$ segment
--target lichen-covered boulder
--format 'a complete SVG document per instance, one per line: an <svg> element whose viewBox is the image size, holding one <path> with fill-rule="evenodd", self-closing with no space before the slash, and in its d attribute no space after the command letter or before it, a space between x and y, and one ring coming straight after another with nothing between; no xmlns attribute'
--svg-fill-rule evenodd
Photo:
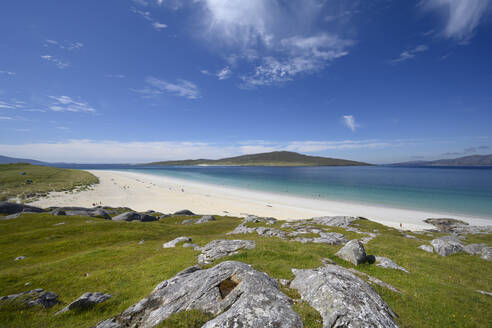
<svg viewBox="0 0 492 328"><path fill-rule="evenodd" d="M202 253L198 257L198 263L204 265L209 264L218 259L226 256L238 253L239 250L244 249L254 249L255 245L254 241L248 240L214 240L201 248Z"/></svg>
<svg viewBox="0 0 492 328"><path fill-rule="evenodd" d="M240 327L263 328L267 327L276 328L303 328L302 321L298 314L291 309L291 300L279 290L277 282L264 273L256 271L250 266L241 262L225 261L205 271L196 266L187 269L168 280L161 282L148 297L135 304L116 317L99 323L95 328L115 328L132 327L147 328L157 326L174 313L190 310L199 310L218 316L204 324L201 328L231 328Z"/></svg>
<svg viewBox="0 0 492 328"><path fill-rule="evenodd" d="M303 300L307 301L312 307L318 311L323 319L323 328L342 327L398 327L394 320L396 315L372 287L363 280L341 266L333 265L326 265L320 268L307 270L293 269L292 271L296 277L290 284L290 288L298 290Z"/></svg>
<svg viewBox="0 0 492 328"><path fill-rule="evenodd" d="M463 246L460 242L451 238L438 238L431 241L431 245L432 245L436 253L437 253L442 256L448 256L462 251L464 247Z"/></svg>
<svg viewBox="0 0 492 328"><path fill-rule="evenodd" d="M355 239L345 244L335 255L344 260L350 262L355 265L358 265L366 261L367 256L363 244L359 240Z"/></svg>

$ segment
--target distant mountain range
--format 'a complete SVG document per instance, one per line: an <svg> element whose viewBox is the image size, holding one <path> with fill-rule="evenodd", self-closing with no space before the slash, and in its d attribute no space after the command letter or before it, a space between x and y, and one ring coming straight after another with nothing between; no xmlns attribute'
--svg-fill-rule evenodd
<svg viewBox="0 0 492 328"><path fill-rule="evenodd" d="M371 165L366 163L348 160L323 157L305 155L293 152L283 151L276 151L273 152L245 155L216 160L204 159L191 160L171 161L165 161L149 163L146 165L204 165L257 166L360 166Z"/></svg>
<svg viewBox="0 0 492 328"><path fill-rule="evenodd" d="M492 154L488 155L476 155L466 156L458 158L448 159L443 159L431 161L414 161L399 163L389 164L392 166L492 166Z"/></svg>
<svg viewBox="0 0 492 328"><path fill-rule="evenodd" d="M0 155L0 164L22 163L36 164L39 165L48 165L49 163L44 162L30 159L16 158L4 156Z"/></svg>

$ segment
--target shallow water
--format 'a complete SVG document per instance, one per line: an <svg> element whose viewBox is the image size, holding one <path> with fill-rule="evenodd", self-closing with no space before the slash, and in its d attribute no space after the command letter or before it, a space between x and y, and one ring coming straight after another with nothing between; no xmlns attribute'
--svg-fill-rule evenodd
<svg viewBox="0 0 492 328"><path fill-rule="evenodd" d="M482 217L492 219L492 168L446 167L388 167L382 166L360 167L208 167L162 167L151 167L100 165L79 165L75 167L85 169L105 169L129 171L162 176L167 176L207 183L307 197L352 202L417 210L424 210Z"/></svg>

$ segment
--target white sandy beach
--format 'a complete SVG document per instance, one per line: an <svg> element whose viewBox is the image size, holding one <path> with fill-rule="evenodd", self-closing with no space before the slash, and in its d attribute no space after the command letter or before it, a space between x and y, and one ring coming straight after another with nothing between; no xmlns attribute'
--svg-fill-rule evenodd
<svg viewBox="0 0 492 328"><path fill-rule="evenodd" d="M170 213L184 209L189 209L195 213L220 215L243 216L250 214L288 220L305 219L316 216L335 215L361 216L386 225L398 228L402 224L404 229L415 230L433 227L422 222L427 218L453 217L466 221L473 225L490 225L491 221L484 218L459 217L448 214L374 206L344 202L313 199L269 193L201 183L173 178L139 173L117 171L89 170L100 179L100 183L91 190L73 193L56 192L31 204L42 207L59 206L80 206L91 207L95 204L109 206L126 206L138 211L153 210L165 213Z"/></svg>

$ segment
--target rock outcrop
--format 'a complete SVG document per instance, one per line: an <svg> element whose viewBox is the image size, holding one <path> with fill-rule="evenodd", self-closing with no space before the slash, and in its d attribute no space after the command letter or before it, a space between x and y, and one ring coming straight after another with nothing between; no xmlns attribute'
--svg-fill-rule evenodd
<svg viewBox="0 0 492 328"><path fill-rule="evenodd" d="M354 217L344 216L327 216L323 217L316 217L309 220L313 223L326 226L337 227L349 227L349 225L353 222L359 218Z"/></svg>
<svg viewBox="0 0 492 328"><path fill-rule="evenodd" d="M239 250L244 249L254 249L255 245L254 241L248 240L214 240L201 248L202 253L198 257L198 263L204 265L209 264L218 259L228 255L237 254Z"/></svg>
<svg viewBox="0 0 492 328"><path fill-rule="evenodd" d="M177 211L172 215L178 215L176 216L182 215L186 215L191 216L195 215L192 211L188 210L179 210L181 211Z"/></svg>
<svg viewBox="0 0 492 328"><path fill-rule="evenodd" d="M59 303L58 299L58 295L52 292L46 291L40 288L29 291L17 294L13 294L6 296L0 297L0 301L11 300L15 300L22 297L22 301L29 306L41 306L45 308L50 308Z"/></svg>
<svg viewBox="0 0 492 328"><path fill-rule="evenodd" d="M312 307L318 311L323 319L323 328L340 327L398 327L394 320L396 315L370 285L346 269L336 265L326 265L320 268L307 270L293 269L292 271L296 277L290 284L290 288L298 290L303 300L307 301Z"/></svg>
<svg viewBox="0 0 492 328"><path fill-rule="evenodd" d="M70 310L82 310L90 308L97 304L101 303L112 297L112 295L97 292L95 293L89 292L85 293L77 299L61 310L56 313L56 315L66 312Z"/></svg>
<svg viewBox="0 0 492 328"><path fill-rule="evenodd" d="M172 248L176 247L177 244L184 242L191 242L193 238L187 237L181 236L183 237L178 237L173 240L163 244L162 247L165 248Z"/></svg>
<svg viewBox="0 0 492 328"><path fill-rule="evenodd" d="M448 256L462 251L464 247L463 246L460 242L452 238L447 238L441 237L443 238L438 238L431 241L431 245L432 245L436 253L442 256Z"/></svg>
<svg viewBox="0 0 492 328"><path fill-rule="evenodd" d="M113 221L128 221L126 222L135 221L148 222L155 221L159 220L159 218L155 216L133 212L129 211L131 212L126 212L112 218Z"/></svg>
<svg viewBox="0 0 492 328"><path fill-rule="evenodd" d="M36 207L23 204L14 203L10 202L0 201L0 213L9 215L10 214L14 214L24 212L38 213L45 212L45 210L41 208Z"/></svg>
<svg viewBox="0 0 492 328"><path fill-rule="evenodd" d="M279 290L277 282L264 273L256 271L248 265L240 262L226 261L204 271L196 266L187 269L168 280L161 282L148 297L135 304L116 317L99 323L95 328L115 328L132 327L147 328L156 326L173 314L178 312L196 309L218 316L204 324L203 328L225 328L244 327L261 328L265 327L288 328L301 328L303 325L300 317L291 307L291 300Z"/></svg>
<svg viewBox="0 0 492 328"><path fill-rule="evenodd" d="M347 242L347 240L343 234L334 232L324 233L325 232L321 232L319 233L320 237L298 237L293 240L298 241L302 243L312 242L313 243L322 243L330 245L338 245L343 244Z"/></svg>

